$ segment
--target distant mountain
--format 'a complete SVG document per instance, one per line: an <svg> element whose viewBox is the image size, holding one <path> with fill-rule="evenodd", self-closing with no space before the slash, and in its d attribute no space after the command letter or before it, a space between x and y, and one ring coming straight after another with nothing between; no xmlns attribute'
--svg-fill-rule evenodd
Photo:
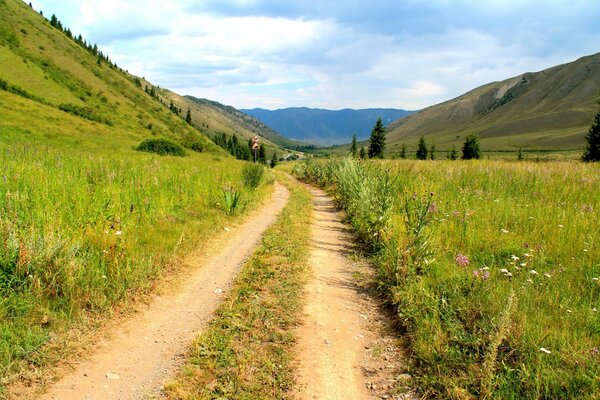
<svg viewBox="0 0 600 400"><path fill-rule="evenodd" d="M364 140L368 138L377 118L381 117L385 125L414 112L397 109L367 109L355 110L351 109L331 110L304 108L290 108L275 110L274 111L257 108L249 110L240 110L255 117L273 129L291 139L322 145L330 145L347 143L351 141L352 135L356 133L358 140Z"/></svg>
<svg viewBox="0 0 600 400"><path fill-rule="evenodd" d="M487 150L514 150L516 146L537 150L566 150L583 148L585 135L598 108L596 102L600 97L600 53L535 73L526 73L503 81L487 84L456 98L428 108L392 123L388 130L388 151L397 152L404 142L410 150L415 150L419 136L425 136L427 142L435 141L436 148L444 150L453 145L458 149L468 134L478 134L483 148Z"/></svg>

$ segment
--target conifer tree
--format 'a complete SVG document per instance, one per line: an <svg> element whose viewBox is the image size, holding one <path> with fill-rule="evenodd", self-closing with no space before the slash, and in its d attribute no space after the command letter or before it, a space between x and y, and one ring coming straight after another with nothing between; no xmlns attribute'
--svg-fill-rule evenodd
<svg viewBox="0 0 600 400"><path fill-rule="evenodd" d="M278 161L277 157L277 153L275 152L274 151L271 161L271 168L275 168L275 165L276 167Z"/></svg>
<svg viewBox="0 0 600 400"><path fill-rule="evenodd" d="M429 151L429 157L431 160L435 160L436 158L436 150L435 145L433 142L432 144Z"/></svg>
<svg viewBox="0 0 600 400"><path fill-rule="evenodd" d="M350 154L352 158L356 158L357 156L357 143L356 134L353 134L353 136L351 144Z"/></svg>
<svg viewBox="0 0 600 400"><path fill-rule="evenodd" d="M462 160L478 159L482 158L481 157L481 151L478 136L474 135L467 136L462 148Z"/></svg>
<svg viewBox="0 0 600 400"><path fill-rule="evenodd" d="M371 133L370 142L369 146L368 153L369 158L383 158L385 146L386 130L382 123L382 119L378 118L374 127Z"/></svg>
<svg viewBox="0 0 600 400"><path fill-rule="evenodd" d="M452 147L448 152L447 158L450 160L455 160L459 157L458 156L455 146L452 146Z"/></svg>
<svg viewBox="0 0 600 400"><path fill-rule="evenodd" d="M188 124L191 124L192 122L191 110L192 109L188 108L186 116L186 119L185 119Z"/></svg>
<svg viewBox="0 0 600 400"><path fill-rule="evenodd" d="M365 159L367 156L366 151L364 147L361 147L360 153L359 154L359 158L361 159Z"/></svg>
<svg viewBox="0 0 600 400"><path fill-rule="evenodd" d="M261 144L259 148L258 155L258 161L263 164L266 164L267 160L265 147Z"/></svg>
<svg viewBox="0 0 600 400"><path fill-rule="evenodd" d="M400 154L399 152L399 157L402 159L406 159L407 148L405 143L403 143L401 147Z"/></svg>
<svg viewBox="0 0 600 400"><path fill-rule="evenodd" d="M582 156L582 161L587 162L600 162L600 111L594 116L594 121L588 132L586 136L586 148Z"/></svg>
<svg viewBox="0 0 600 400"><path fill-rule="evenodd" d="M419 140L418 146L416 154L416 159L422 160L426 160L427 159L428 151L427 147L426 142L423 136L421 136Z"/></svg>

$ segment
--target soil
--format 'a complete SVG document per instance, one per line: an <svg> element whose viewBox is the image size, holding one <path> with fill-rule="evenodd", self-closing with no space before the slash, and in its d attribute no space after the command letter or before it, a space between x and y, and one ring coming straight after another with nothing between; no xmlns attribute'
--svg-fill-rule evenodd
<svg viewBox="0 0 600 400"><path fill-rule="evenodd" d="M189 273L177 288L155 297L146 309L125 322L105 338L101 338L87 359L78 361L74 370L53 384L42 398L46 400L87 399L100 400L162 398L162 383L174 374L183 361L188 347L198 333L203 330L244 261L252 252L266 229L272 224L287 202L290 192L284 187L276 183L275 192L271 200L259 210L246 219L242 225L226 229L226 243L212 256L203 251L185 260L191 266L185 270Z"/></svg>
<svg viewBox="0 0 600 400"><path fill-rule="evenodd" d="M299 398L304 400L321 399L414 399L410 388L411 377L408 373L401 342L384 310L367 281L371 280L372 268L354 257L354 240L341 220L342 216L329 196L321 190L310 187L314 208L311 252L309 261L313 274L306 288L304 297L305 317L298 334L298 368Z"/></svg>

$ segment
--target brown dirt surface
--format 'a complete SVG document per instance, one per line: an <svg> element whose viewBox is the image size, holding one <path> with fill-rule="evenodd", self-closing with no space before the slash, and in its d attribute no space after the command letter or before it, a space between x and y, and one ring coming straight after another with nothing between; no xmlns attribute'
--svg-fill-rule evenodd
<svg viewBox="0 0 600 400"><path fill-rule="evenodd" d="M321 399L325 400L378 399L414 399L413 393L409 390L411 377L408 373L403 353L401 340L372 290L372 285L363 283L372 275L372 268L364 262L353 261L354 241L341 220L342 216L329 196L321 190L310 187L314 208L311 252L309 261L313 274L305 290L305 318L298 334L298 398L305 400Z"/></svg>
<svg viewBox="0 0 600 400"><path fill-rule="evenodd" d="M95 347L86 359L74 362L74 370L50 386L48 392L41 398L45 400L90 399L88 400L162 398L162 383L171 376L184 360L187 348L199 332L203 330L245 259L251 254L266 229L274 222L289 198L289 190L276 183L275 192L270 201L246 219L244 223L227 231L225 235L226 242L211 256L203 250L185 260L189 267L184 269L187 275L176 288L156 296L146 309L124 322L105 337L99 338Z"/></svg>

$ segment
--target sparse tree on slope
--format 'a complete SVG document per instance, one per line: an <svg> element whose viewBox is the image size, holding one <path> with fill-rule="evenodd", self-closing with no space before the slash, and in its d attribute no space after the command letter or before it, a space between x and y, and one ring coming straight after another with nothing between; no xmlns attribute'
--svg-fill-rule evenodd
<svg viewBox="0 0 600 400"><path fill-rule="evenodd" d="M457 152L455 146L451 146L453 147L448 151L447 159L452 160L456 160L458 157Z"/></svg>
<svg viewBox="0 0 600 400"><path fill-rule="evenodd" d="M191 110L192 109L188 108L186 116L186 119L185 119L188 124L191 124L192 122Z"/></svg>
<svg viewBox="0 0 600 400"><path fill-rule="evenodd" d="M435 160L436 158L436 150L435 145L433 142L432 144L429 151L429 157L431 160Z"/></svg>
<svg viewBox="0 0 600 400"><path fill-rule="evenodd" d="M468 135L463 145L462 150L462 160L478 159L482 158L481 157L481 153L479 141L478 137L475 135Z"/></svg>
<svg viewBox="0 0 600 400"><path fill-rule="evenodd" d="M427 159L428 151L427 147L426 142L423 136L421 136L419 140L418 146L416 154L416 159L422 160L426 160Z"/></svg>
<svg viewBox="0 0 600 400"><path fill-rule="evenodd" d="M386 133L385 127L383 126L382 119L379 117L372 131L370 139L370 143L368 153L369 158L383 158L385 145Z"/></svg>
<svg viewBox="0 0 600 400"><path fill-rule="evenodd" d="M359 154L359 158L361 159L365 159L367 156L366 151L364 147L361 147L360 153Z"/></svg>
<svg viewBox="0 0 600 400"><path fill-rule="evenodd" d="M405 143L403 143L401 147L400 154L399 152L399 157L402 159L406 159L407 148Z"/></svg>
<svg viewBox="0 0 600 400"><path fill-rule="evenodd" d="M267 160L265 147L261 144L259 148L258 155L258 162L263 163L261 164L266 164Z"/></svg>
<svg viewBox="0 0 600 400"><path fill-rule="evenodd" d="M278 153L274 152L271 161L271 168L275 168L278 162L277 154Z"/></svg>
<svg viewBox="0 0 600 400"><path fill-rule="evenodd" d="M352 139L350 153L352 158L356 158L357 156L357 143L356 134L353 134L353 138Z"/></svg>
<svg viewBox="0 0 600 400"><path fill-rule="evenodd" d="M590 128L586 137L586 149L582 157L582 161L587 162L600 162L600 111L595 115L594 122Z"/></svg>

